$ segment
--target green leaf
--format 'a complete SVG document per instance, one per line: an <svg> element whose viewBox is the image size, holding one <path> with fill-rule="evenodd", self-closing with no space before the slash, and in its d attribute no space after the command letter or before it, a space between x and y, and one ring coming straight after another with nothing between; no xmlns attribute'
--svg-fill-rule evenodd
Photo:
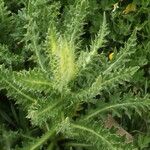
<svg viewBox="0 0 150 150"><path fill-rule="evenodd" d="M143 111L149 111L150 105L150 99L147 97L144 98L138 97L129 96L127 93L123 98L122 97L120 101L120 99L116 99L116 101L111 101L111 99L109 103L100 102L98 105L97 109L94 110L86 116L85 115L85 120L87 120L91 118L95 118L93 117L103 114L107 112L117 112L121 117L123 110L127 111L125 113L129 115L127 116L131 116L132 114L132 110L133 110L139 114L140 115L141 115Z"/></svg>

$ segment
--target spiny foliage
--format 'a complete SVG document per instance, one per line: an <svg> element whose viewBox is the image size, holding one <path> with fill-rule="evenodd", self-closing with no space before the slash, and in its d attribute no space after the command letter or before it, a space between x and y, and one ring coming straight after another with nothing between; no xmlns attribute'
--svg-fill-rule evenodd
<svg viewBox="0 0 150 150"><path fill-rule="evenodd" d="M7 96L15 101L17 105L23 109L30 124L38 129L39 134L29 133L25 133L26 140L21 136L22 143L14 145L15 149L26 149L30 150L41 149L57 149L59 141L64 148L70 144L69 148L85 146L88 149L120 150L129 149L134 149L134 143L127 144L123 139L112 130L107 129L104 124L104 119L106 118L106 114L110 113L119 118L123 117L125 113L131 119L134 112L142 116L145 111L149 111L150 105L150 100L149 95L145 96L134 96L133 94L115 93L111 95L109 101L103 100L95 99L96 95L101 95L117 89L119 90L119 86L124 86L131 81L132 77L139 69L140 65L134 64L132 58L136 51L136 36L138 28L135 28L129 38L119 50L114 52L114 56L112 60L108 61L104 53L98 54L98 49L104 48L107 44L108 34L111 34L106 19L106 15L104 11L103 16L103 20L98 32L87 47L82 46L82 39L85 23L87 18L90 13L90 1L86 0L76 0L71 4L64 8L65 13L60 15L61 6L59 2L53 2L50 4L45 0L24 1L24 8L18 11L18 14L12 14L11 18L13 19L16 28L13 34L11 34L15 41L19 41L22 45L23 54L29 53L28 56L20 56L12 53L6 45L0 45L0 57L1 61L0 70L0 89L7 90ZM28 69L23 68L18 71L12 67L14 62L23 62L23 57L26 57L34 62L32 67ZM86 111L76 119L74 118L77 106L81 107L81 102L90 106L87 108L82 108ZM2 0L3 13L9 18L3 2ZM15 133L22 136L22 133ZM92 108L92 104L97 108Z"/></svg>

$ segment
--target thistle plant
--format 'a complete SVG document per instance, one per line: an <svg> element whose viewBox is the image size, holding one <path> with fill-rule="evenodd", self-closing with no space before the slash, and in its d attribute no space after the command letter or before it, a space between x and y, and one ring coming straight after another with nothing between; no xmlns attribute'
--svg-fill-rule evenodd
<svg viewBox="0 0 150 150"><path fill-rule="evenodd" d="M50 4L45 0L30 0L24 3L25 7L21 9L18 13L11 16L12 19L16 28L12 36L13 40L22 43L22 51L19 55L12 53L7 45L1 44L0 47L0 89L6 89L8 97L13 100L25 113L27 118L30 122L32 127L38 128L42 132L39 137L29 134L27 139L20 145L16 145L15 149L24 149L28 150L43 149L56 149L60 146L58 143L67 149L72 148L100 149L109 150L134 149L134 143L127 144L124 138L120 137L113 129L106 128L105 124L105 120L108 114L112 114L113 116L120 117L126 114L130 118L133 111L141 115L143 111L149 110L150 106L150 100L148 96L141 97L133 95L131 92L122 94L119 89L119 85L124 85L131 80L133 75L139 70L139 66L133 66L131 57L136 51L136 37L137 29L135 29L129 38L119 50L115 52L110 62L104 53L98 54L97 50L101 49L107 45L107 37L110 33L105 12L103 14L103 19L98 32L88 45L83 48L82 43L82 35L85 33L83 28L86 22L86 17L90 12L88 0L75 0L71 5L64 7L64 13L60 15L60 8L61 6L59 2L54 2ZM33 66L28 68L22 68L18 70L13 67L14 62L23 64L26 54L30 54L27 59L33 62ZM103 93L108 92L115 89L116 93L112 93L108 102L102 97ZM82 109L82 104L86 104L89 106ZM98 95L102 95L100 99L94 98ZM21 136L24 133L14 133ZM77 115L78 111L82 113ZM0 5L1 8L6 6ZM23 136L27 136L26 132ZM96 106L93 109L92 105Z"/></svg>

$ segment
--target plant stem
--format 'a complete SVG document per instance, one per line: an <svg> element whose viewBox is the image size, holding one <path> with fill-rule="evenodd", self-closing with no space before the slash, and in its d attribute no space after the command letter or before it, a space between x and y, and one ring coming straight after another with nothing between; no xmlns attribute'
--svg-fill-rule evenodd
<svg viewBox="0 0 150 150"><path fill-rule="evenodd" d="M29 150L35 150L36 149L44 143L51 137L54 135L55 135L56 131L56 129L53 129L51 130L45 134L39 139L38 139L36 143L29 148Z"/></svg>

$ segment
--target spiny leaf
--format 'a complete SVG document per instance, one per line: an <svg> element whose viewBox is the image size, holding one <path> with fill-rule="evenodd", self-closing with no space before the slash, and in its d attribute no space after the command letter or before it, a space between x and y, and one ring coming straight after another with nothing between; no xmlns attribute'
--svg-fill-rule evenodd
<svg viewBox="0 0 150 150"><path fill-rule="evenodd" d="M49 97L50 98L46 98L41 101L40 101L36 104L31 105L29 109L28 108L28 113L27 118L31 119L32 124L40 126L49 119L53 119L52 120L57 118L60 114L58 113L60 112L62 107L61 104L62 106L62 102L60 99L59 101L56 99L52 99Z"/></svg>
<svg viewBox="0 0 150 150"><path fill-rule="evenodd" d="M15 98L17 102L17 103L24 104L26 103L26 107L29 104L34 103L38 102L37 101L34 95L34 94L31 93L23 90L17 86L14 82L12 78L12 71L7 70L2 66L0 66L0 83L2 83L2 87L0 88L5 89L7 89L8 93L8 96L11 97Z"/></svg>
<svg viewBox="0 0 150 150"><path fill-rule="evenodd" d="M50 92L51 88L52 90L51 80L48 76L48 75L42 72L40 71L42 70L35 69L33 70L26 71L14 72L12 73L12 77L15 83L20 87L25 90L29 91L33 91L42 92L42 91L46 92Z"/></svg>
<svg viewBox="0 0 150 150"><path fill-rule="evenodd" d="M82 90L80 91L82 92L77 93L75 96L77 99L87 101L91 98L92 98L98 94L101 92L99 91L105 90L109 87L114 87L119 83L123 83L124 81L128 81L132 76L139 68L140 67L132 67L134 68L130 67L132 68L121 69L120 71L116 71L116 72L109 75L102 77L104 76L100 75L96 78L94 83L92 84L90 88Z"/></svg>
<svg viewBox="0 0 150 150"><path fill-rule="evenodd" d="M64 34L67 39L67 41L69 41L77 46L77 43L76 43L82 33L83 23L84 25L84 20L87 14L88 0L82 0L80 1L74 1L74 3L72 6L71 4L69 8L66 12L64 19Z"/></svg>
<svg viewBox="0 0 150 150"><path fill-rule="evenodd" d="M4 64L6 66L12 67L13 64L15 64L15 65L22 62L23 61L23 57L19 55L16 55L10 52L7 46L5 45L0 44L0 63Z"/></svg>
<svg viewBox="0 0 150 150"><path fill-rule="evenodd" d="M129 114L133 113L131 111L131 110L135 110L139 115L139 111L142 112L145 110L149 110L150 103L150 99L147 97L144 98L136 97L131 96L131 98L129 95L125 95L123 99L122 97L122 100L116 100L115 102L111 101L110 103L100 103L99 108L98 106L97 110L92 110L94 111L90 113L84 118L87 120L96 116L102 114L106 112L114 112L116 111L119 115L123 114L121 112L124 110L128 111Z"/></svg>
<svg viewBox="0 0 150 150"><path fill-rule="evenodd" d="M92 60L95 55L97 55L97 51L98 49L103 47L106 43L105 37L109 34L108 28L107 26L105 12L103 15L103 21L99 31L97 35L96 35L94 40L92 40L92 42L90 46L90 50L89 54L88 52L82 52L78 60L78 65L80 70L81 67L81 69L85 69L86 65L89 65L87 64L91 63Z"/></svg>
<svg viewBox="0 0 150 150"><path fill-rule="evenodd" d="M87 143L91 143L95 149L100 150L98 149L114 150L121 149L119 150L131 148L133 146L131 145L126 145L123 141L122 139L121 139L116 135L110 132L109 130L105 129L104 128L100 123L101 122L95 122L94 124L90 124L86 123L86 125L84 124L71 124L71 126L76 132L76 136L81 138L81 137L87 141ZM84 136L86 133L86 138L84 138ZM88 135L90 136L87 136Z"/></svg>
<svg viewBox="0 0 150 150"><path fill-rule="evenodd" d="M124 48L122 48L120 52L117 54L115 59L110 63L108 67L103 73L103 75L105 75L109 73L114 69L116 69L120 67L123 67L123 63L124 64L128 61L130 60L130 55L132 55L136 50L135 45L136 47L136 30L134 30L134 31L126 43L125 42Z"/></svg>

